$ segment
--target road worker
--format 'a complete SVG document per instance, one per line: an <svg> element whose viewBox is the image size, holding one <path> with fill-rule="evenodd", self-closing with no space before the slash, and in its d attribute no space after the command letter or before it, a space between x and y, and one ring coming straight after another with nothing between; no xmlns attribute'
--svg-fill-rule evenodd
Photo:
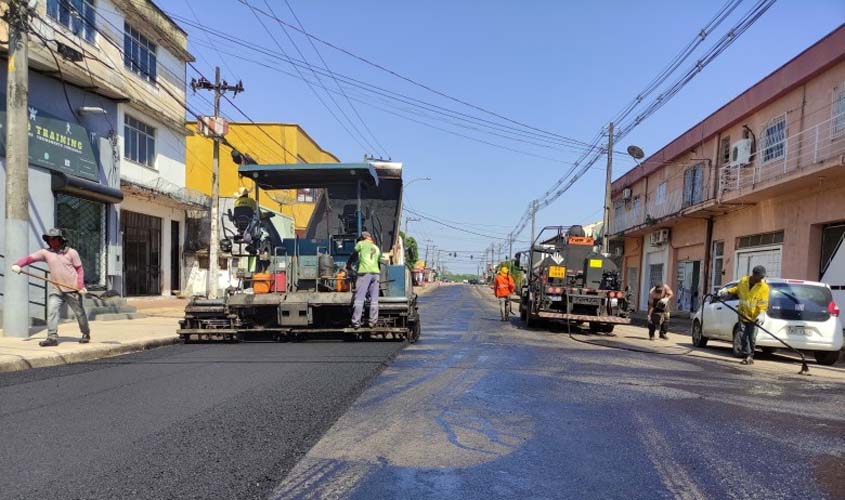
<svg viewBox="0 0 845 500"><path fill-rule="evenodd" d="M47 319L48 332L46 339L38 344L42 347L58 346L58 326L61 307L65 302L72 309L76 316L82 336L78 342L84 344L90 342L90 331L87 315L84 308L83 299L87 291L84 284L84 272L81 260L77 251L69 246L62 229L52 228L42 238L48 245L47 249L42 249L17 261L12 267L12 272L21 273L21 268L36 262L46 262L50 273L50 280L56 283L50 283L49 288Z"/></svg>
<svg viewBox="0 0 845 500"><path fill-rule="evenodd" d="M369 232L364 231L355 246L354 251L347 263L347 267L350 267L353 261L357 260L357 271L356 288L354 298L352 324L353 328L360 328L362 323L363 309L366 298L369 297L370 303L368 324L371 328L377 326L379 308L378 304L379 292L381 249L374 243L372 236Z"/></svg>
<svg viewBox="0 0 845 500"><path fill-rule="evenodd" d="M509 321L509 304L510 296L515 292L515 284L513 278L509 275L509 270L507 266L502 266L499 271L494 280L494 292L499 302L501 317L501 321Z"/></svg>
<svg viewBox="0 0 845 500"><path fill-rule="evenodd" d="M769 294L769 285L765 282L766 270L763 266L758 265L753 268L750 276L743 277L736 286L719 291L720 300L730 295L738 295L739 301L739 316L741 327L741 346L743 359L741 363L747 365L753 364L753 359L756 342L756 333L757 325L762 324L764 313L768 310Z"/></svg>
<svg viewBox="0 0 845 500"><path fill-rule="evenodd" d="M665 283L660 283L650 289L648 297L648 325L649 339L654 340L655 329L659 329L659 335L662 340L669 340L667 335L670 315L669 308L670 299L674 296L673 290Z"/></svg>

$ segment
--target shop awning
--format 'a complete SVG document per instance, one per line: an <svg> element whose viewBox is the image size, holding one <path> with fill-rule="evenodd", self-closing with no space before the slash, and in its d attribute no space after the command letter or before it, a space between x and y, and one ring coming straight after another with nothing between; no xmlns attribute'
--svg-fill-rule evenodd
<svg viewBox="0 0 845 500"><path fill-rule="evenodd" d="M100 202L117 204L123 201L124 196L121 190L112 188L95 182L83 179L60 172L52 172L51 187L54 192L68 194L76 197Z"/></svg>

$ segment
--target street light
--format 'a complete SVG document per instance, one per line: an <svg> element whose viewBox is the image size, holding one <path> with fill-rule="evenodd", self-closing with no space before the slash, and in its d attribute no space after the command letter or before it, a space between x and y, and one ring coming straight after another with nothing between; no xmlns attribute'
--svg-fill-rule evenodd
<svg viewBox="0 0 845 500"><path fill-rule="evenodd" d="M634 145L630 145L627 149L627 153L634 159L638 167L641 167L640 161L644 156L644 151L638 146Z"/></svg>

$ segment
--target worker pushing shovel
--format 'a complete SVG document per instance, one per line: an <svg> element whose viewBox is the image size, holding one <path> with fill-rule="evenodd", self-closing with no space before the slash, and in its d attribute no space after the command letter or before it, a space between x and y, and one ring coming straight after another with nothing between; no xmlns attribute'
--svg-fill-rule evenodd
<svg viewBox="0 0 845 500"><path fill-rule="evenodd" d="M48 244L48 248L39 250L32 254L19 260L12 267L13 272L34 276L21 269L35 262L46 262L52 279L46 280L50 285L49 291L47 316L48 334L47 338L38 344L42 347L58 346L58 328L59 316L61 307L65 302L74 311L82 334L79 343L84 344L90 342L90 331L87 315L84 309L83 299L87 291L84 285L84 272L81 260L77 251L69 247L61 229L53 228L41 238Z"/></svg>

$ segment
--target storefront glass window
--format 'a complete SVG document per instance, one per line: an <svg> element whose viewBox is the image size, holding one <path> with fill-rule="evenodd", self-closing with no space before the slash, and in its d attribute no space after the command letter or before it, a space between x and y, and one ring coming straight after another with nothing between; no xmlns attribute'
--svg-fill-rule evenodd
<svg viewBox="0 0 845 500"><path fill-rule="evenodd" d="M70 245L78 251L83 264L86 285L98 286L103 284L102 280L105 258L104 252L105 230L105 205L101 203L82 199L59 193L56 197L56 226L64 230Z"/></svg>

